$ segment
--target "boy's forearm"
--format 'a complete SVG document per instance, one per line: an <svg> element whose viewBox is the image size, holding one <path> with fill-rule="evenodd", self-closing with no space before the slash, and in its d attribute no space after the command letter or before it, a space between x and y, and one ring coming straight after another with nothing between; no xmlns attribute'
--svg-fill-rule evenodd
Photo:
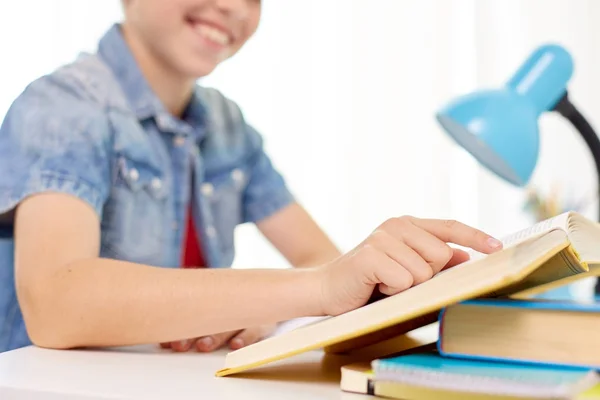
<svg viewBox="0 0 600 400"><path fill-rule="evenodd" d="M33 341L44 347L119 346L172 341L281 321L298 317L320 315L319 293L320 287L318 272L312 269L302 270L190 270L158 268L107 259L83 260L67 267L43 282L36 289L43 294L35 304L33 325L30 330Z"/></svg>
<svg viewBox="0 0 600 400"><path fill-rule="evenodd" d="M305 257L295 264L294 267L299 268L312 267L325 264L330 262L341 256L342 254L338 249L334 247L330 247L310 254Z"/></svg>

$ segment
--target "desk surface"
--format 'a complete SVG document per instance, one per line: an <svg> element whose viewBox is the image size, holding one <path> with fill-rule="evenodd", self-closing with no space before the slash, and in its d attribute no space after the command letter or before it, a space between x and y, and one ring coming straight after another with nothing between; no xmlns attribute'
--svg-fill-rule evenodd
<svg viewBox="0 0 600 400"><path fill-rule="evenodd" d="M361 400L369 397L341 392L339 388L340 366L348 362L345 358L325 356L320 352L309 352L236 376L217 378L213 374L223 366L226 350L207 354L191 353L175 353L152 346L141 346L112 349L78 350L63 351L43 349L32 346L0 354L0 400L38 400L145 399L242 399L247 400L282 399L328 399ZM414 336L430 339L435 333L432 326L415 331Z"/></svg>

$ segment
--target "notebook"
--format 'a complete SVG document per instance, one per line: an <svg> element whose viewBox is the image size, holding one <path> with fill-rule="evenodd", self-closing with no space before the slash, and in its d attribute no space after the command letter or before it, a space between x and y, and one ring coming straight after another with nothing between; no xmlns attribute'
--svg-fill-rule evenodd
<svg viewBox="0 0 600 400"><path fill-rule="evenodd" d="M341 367L341 374L340 387L342 391L363 394L374 395L374 387L373 373L371 365L371 361L365 361L361 358L362 361L349 364ZM404 355L436 351L436 347L435 343L427 344L423 343L422 345L417 345L416 347L399 350L393 354L388 354L380 359L392 358Z"/></svg>
<svg viewBox="0 0 600 400"><path fill-rule="evenodd" d="M582 393L578 396L577 396L576 400L600 400L600 384L599 384Z"/></svg>
<svg viewBox="0 0 600 400"><path fill-rule="evenodd" d="M439 352L447 356L503 360L519 362L555 364L595 368L600 368L600 303L569 302L569 301L492 299L488 300L479 299L464 302L445 308L441 314L438 346Z"/></svg>
<svg viewBox="0 0 600 400"><path fill-rule="evenodd" d="M435 353L422 353L372 361L372 377L375 395L408 400L415 398L415 390L420 390L421 396L428 392L443 395L437 398L516 398L539 399L567 399L575 397L600 383L600 379L595 371L588 369L564 368L546 366L447 358Z"/></svg>
<svg viewBox="0 0 600 400"><path fill-rule="evenodd" d="M555 288L560 285L572 282L579 277L587 277L598 272L600 268L600 246L595 248L594 243L600 243L600 226L575 213L569 213L525 230L505 240L506 249L484 257L475 256L472 260L438 274L428 281L400 293L338 316L324 319L227 354L224 367L216 372L217 376L226 376L254 368L307 351L321 349L328 351L342 350L347 351L356 343L370 343L369 337L379 336L378 341L387 339L381 333L387 331L387 335L399 335L405 329L411 330L428 323L427 315L438 312L445 307L458 302L479 297L511 296L517 298L526 298Z"/></svg>

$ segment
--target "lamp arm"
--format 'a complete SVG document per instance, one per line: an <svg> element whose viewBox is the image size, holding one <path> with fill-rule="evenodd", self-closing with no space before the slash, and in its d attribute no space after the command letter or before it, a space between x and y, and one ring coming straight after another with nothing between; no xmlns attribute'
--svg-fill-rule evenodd
<svg viewBox="0 0 600 400"><path fill-rule="evenodd" d="M599 190L600 188L600 139L592 127L585 118L570 101L566 93L559 101L554 108L554 111L558 112L570 122L576 129L580 133L590 150L594 160L597 172L599 183ZM600 201L597 218L600 220Z"/></svg>
<svg viewBox="0 0 600 400"><path fill-rule="evenodd" d="M554 108L554 110L566 118L576 129L581 135L588 146L595 162L600 190L600 140L592 127L585 118L570 101L568 97L568 93L566 93L559 101ZM600 280L597 280L595 288L595 294L600 295ZM600 200L597 218L600 219Z"/></svg>

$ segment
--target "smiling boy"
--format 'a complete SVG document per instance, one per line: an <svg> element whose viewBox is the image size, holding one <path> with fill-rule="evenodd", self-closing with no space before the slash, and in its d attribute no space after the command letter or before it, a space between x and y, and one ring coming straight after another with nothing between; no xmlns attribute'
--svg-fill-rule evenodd
<svg viewBox="0 0 600 400"><path fill-rule="evenodd" d="M31 83L13 103L0 130L0 223L10 240L0 253L0 352L34 343L42 347L117 346L156 342L177 351L211 351L227 344L234 349L256 342L271 332L277 322L303 316L338 315L366 304L375 288L390 296L425 281L444 268L466 260L466 254L447 245L452 242L487 253L500 249L500 243L486 234L458 222L407 217L390 218L348 254L341 254L289 191L285 181L264 151L260 134L247 123L237 105L214 90L198 86L195 80L209 74L222 62L236 53L257 30L262 4L255 0L124 0L125 21L113 26L100 41L97 53L85 56ZM283 270L265 269L230 270L234 257L234 228L243 223L253 223L295 268Z"/></svg>

